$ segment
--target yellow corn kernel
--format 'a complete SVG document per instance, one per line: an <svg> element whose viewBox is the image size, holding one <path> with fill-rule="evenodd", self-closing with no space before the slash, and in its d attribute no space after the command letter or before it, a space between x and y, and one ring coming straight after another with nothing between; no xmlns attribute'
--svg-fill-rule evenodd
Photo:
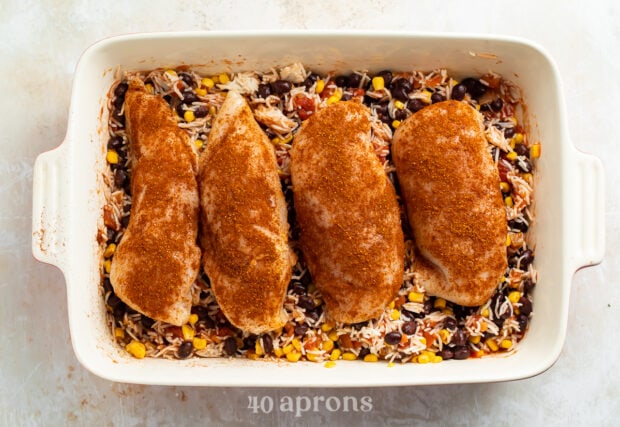
<svg viewBox="0 0 620 427"><path fill-rule="evenodd" d="M485 355L485 351L481 349L479 350L475 352L474 351L473 357L475 357L479 358Z"/></svg>
<svg viewBox="0 0 620 427"><path fill-rule="evenodd" d="M424 96L420 99L424 102L428 104L432 103L431 102L432 92L428 91L429 90L425 90L420 93ZM478 108L480 107L478 106L477 106Z"/></svg>
<svg viewBox="0 0 620 427"><path fill-rule="evenodd" d="M300 341L296 338L295 337L292 341L292 344L293 346L296 350L301 351L302 345Z"/></svg>
<svg viewBox="0 0 620 427"><path fill-rule="evenodd" d="M354 353L348 352L344 352L346 353L342 354L342 359L345 360L356 360L357 358L357 357Z"/></svg>
<svg viewBox="0 0 620 427"><path fill-rule="evenodd" d="M449 82L452 87L455 86L459 83L458 80L451 78L450 78Z"/></svg>
<svg viewBox="0 0 620 427"><path fill-rule="evenodd" d="M230 77L225 73L220 73L218 77L220 85L221 84L225 84L229 82L230 82Z"/></svg>
<svg viewBox="0 0 620 427"><path fill-rule="evenodd" d="M423 293L415 292L409 292L408 296L408 300L411 302L422 303L424 302L424 295Z"/></svg>
<svg viewBox="0 0 620 427"><path fill-rule="evenodd" d="M394 309L395 305L395 301L391 301L388 306L388 308L393 309Z"/></svg>
<svg viewBox="0 0 620 427"><path fill-rule="evenodd" d="M329 332L330 331L334 328L335 324L330 322L326 322L321 325L321 330L325 332Z"/></svg>
<svg viewBox="0 0 620 427"><path fill-rule="evenodd" d="M383 77L379 76L375 76L377 77L372 78L372 83L373 89L377 91L379 90L383 90L385 86L385 82Z"/></svg>
<svg viewBox="0 0 620 427"><path fill-rule="evenodd" d="M425 337L421 337L419 340L421 344L426 345L427 343L426 339Z"/></svg>
<svg viewBox="0 0 620 427"><path fill-rule="evenodd" d="M117 338L121 338L121 339L125 337L125 334L123 329L119 327L118 327L114 329L114 336Z"/></svg>
<svg viewBox="0 0 620 427"><path fill-rule="evenodd" d="M393 311L392 309L390 316L392 320L399 320L401 316L401 314L399 310L394 309Z"/></svg>
<svg viewBox="0 0 620 427"><path fill-rule="evenodd" d="M103 255L104 255L105 258L109 258L114 254L116 249L116 244L114 243L110 243L106 248Z"/></svg>
<svg viewBox="0 0 620 427"><path fill-rule="evenodd" d="M145 89L147 93L152 94L154 93L154 89L152 85L149 83L148 82L145 86Z"/></svg>
<svg viewBox="0 0 620 427"><path fill-rule="evenodd" d="M513 138L516 143L522 143L524 139L524 135L521 133L516 133Z"/></svg>
<svg viewBox="0 0 620 427"><path fill-rule="evenodd" d="M337 341L339 337L337 331L333 330L329 332L328 337L331 341Z"/></svg>
<svg viewBox="0 0 620 427"><path fill-rule="evenodd" d="M195 349L200 350L205 349L207 345L207 343L206 339L197 337L194 337L192 341L192 344Z"/></svg>
<svg viewBox="0 0 620 427"><path fill-rule="evenodd" d="M183 324L181 328L184 340L189 341L193 340L195 333L194 329L190 326L186 324Z"/></svg>
<svg viewBox="0 0 620 427"><path fill-rule="evenodd" d="M298 362L301 357L301 353L294 351L291 352L287 354L286 355L287 360L291 362Z"/></svg>
<svg viewBox="0 0 620 427"><path fill-rule="evenodd" d="M190 315L189 320L189 324L193 326L194 325L198 322L199 318L199 316L198 315L193 313L193 314Z"/></svg>
<svg viewBox="0 0 620 427"><path fill-rule="evenodd" d="M208 112L209 115L211 116L215 116L217 114L217 110L215 106L210 106Z"/></svg>
<svg viewBox="0 0 620 427"><path fill-rule="evenodd" d="M515 145L516 147L516 143L514 139L515 138L511 138L509 141L509 145L514 151Z"/></svg>
<svg viewBox="0 0 620 427"><path fill-rule="evenodd" d="M420 354L417 358L417 363L421 364L425 364L430 362L431 359L430 358L427 354Z"/></svg>
<svg viewBox="0 0 620 427"><path fill-rule="evenodd" d="M194 144L197 149L201 149L204 145L204 141L200 139L196 139L194 142Z"/></svg>
<svg viewBox="0 0 620 427"><path fill-rule="evenodd" d="M518 156L516 152L514 151L510 151L506 156L506 158L511 161L512 161L516 160Z"/></svg>
<svg viewBox="0 0 620 427"><path fill-rule="evenodd" d="M436 298L435 302L434 303L434 307L437 308L442 309L446 307L446 300L442 298Z"/></svg>
<svg viewBox="0 0 620 427"><path fill-rule="evenodd" d="M284 354L288 354L294 351L294 346L291 344L286 344L288 345L284 346L283 351Z"/></svg>
<svg viewBox="0 0 620 427"><path fill-rule="evenodd" d="M203 78L201 82L202 86L206 87L208 89L213 88L215 84L214 80L210 78L206 77L207 78Z"/></svg>
<svg viewBox="0 0 620 427"><path fill-rule="evenodd" d="M541 154L541 147L540 143L535 143L537 144L533 144L530 148L530 157L533 158L539 158Z"/></svg>
<svg viewBox="0 0 620 427"><path fill-rule="evenodd" d="M511 348L513 344L511 339L503 339L500 343L500 347L504 349L509 349Z"/></svg>
<svg viewBox="0 0 620 427"><path fill-rule="evenodd" d="M394 103L394 107L397 109L403 109L405 108L405 104L401 101L399 100L395 100Z"/></svg>
<svg viewBox="0 0 620 427"><path fill-rule="evenodd" d="M108 150L106 154L106 159L109 164L118 164L119 162L119 157L117 152L113 150Z"/></svg>
<svg viewBox="0 0 620 427"><path fill-rule="evenodd" d="M206 96L207 92L207 90L203 88L196 88L195 91L196 95L202 97Z"/></svg>
<svg viewBox="0 0 620 427"><path fill-rule="evenodd" d="M521 297L521 295L519 291L514 291L509 293L508 298L512 303L517 303Z"/></svg>
<svg viewBox="0 0 620 427"><path fill-rule="evenodd" d="M212 77L211 75L211 80L216 84L220 83L219 78L219 76L217 75L213 75Z"/></svg>
<svg viewBox="0 0 620 427"><path fill-rule="evenodd" d="M307 353L306 355L306 359L309 361L314 362L318 362L319 360L319 355L318 355L315 353Z"/></svg>
<svg viewBox="0 0 620 427"><path fill-rule="evenodd" d="M507 235L506 240L506 246L510 246L512 242L511 239L510 235Z"/></svg>
<svg viewBox="0 0 620 427"><path fill-rule="evenodd" d="M256 353L252 351L248 351L246 354L246 357L249 359L254 360L258 360L259 357Z"/></svg>
<svg viewBox="0 0 620 427"><path fill-rule="evenodd" d="M378 360L378 356L374 354L370 353L366 355L363 360L365 361L363 362L377 362Z"/></svg>
<svg viewBox="0 0 620 427"><path fill-rule="evenodd" d="M273 351L273 352L277 358L282 357L284 354L283 350L280 348L275 348Z"/></svg>
<svg viewBox="0 0 620 427"><path fill-rule="evenodd" d="M282 143L282 139L279 137L275 137L271 139L271 143L274 145L278 145Z"/></svg>
<svg viewBox="0 0 620 427"><path fill-rule="evenodd" d="M340 349L335 349L331 352L330 356L330 360L334 361L339 359L341 355L342 354Z"/></svg>
<svg viewBox="0 0 620 427"><path fill-rule="evenodd" d="M331 361L327 361L324 365L325 368L332 368L336 366L336 365L335 361L329 360Z"/></svg>
<svg viewBox="0 0 620 427"><path fill-rule="evenodd" d="M488 324L485 322L481 322L480 325L480 331L482 332L486 332L488 328Z"/></svg>
<svg viewBox="0 0 620 427"><path fill-rule="evenodd" d="M195 120L195 116L193 111L191 110L186 110L184 113L184 120L189 123Z"/></svg>
<svg viewBox="0 0 620 427"><path fill-rule="evenodd" d="M334 341L330 340L329 340L322 342L321 346L324 351L329 352L334 348Z"/></svg>
<svg viewBox="0 0 620 427"><path fill-rule="evenodd" d="M469 339L470 342L474 344L478 344L481 340L481 337L479 336L470 336Z"/></svg>
<svg viewBox="0 0 620 427"><path fill-rule="evenodd" d="M330 105L335 103L339 101L342 97L342 91L338 90L336 90L333 95L330 96L327 100L327 104Z"/></svg>
<svg viewBox="0 0 620 427"><path fill-rule="evenodd" d="M439 335L443 343L446 344L449 342L450 334L448 330L447 329L443 329L439 331Z"/></svg>
<svg viewBox="0 0 620 427"><path fill-rule="evenodd" d="M176 71L173 69L169 69L165 71L167 72L166 73L173 77L176 77L177 75Z"/></svg>
<svg viewBox="0 0 620 427"><path fill-rule="evenodd" d="M265 355L264 354L264 350L260 342L260 340L256 340L255 345L255 353L259 356Z"/></svg>
<svg viewBox="0 0 620 427"><path fill-rule="evenodd" d="M317 80L315 88L315 93L319 94L324 90L325 84L324 80L320 79L318 80Z"/></svg>
<svg viewBox="0 0 620 427"><path fill-rule="evenodd" d="M514 204L513 200L511 196L507 196L504 200L504 201L506 205L507 206L512 208L514 205Z"/></svg>
<svg viewBox="0 0 620 427"><path fill-rule="evenodd" d="M146 348L144 344L135 340L133 340L128 344L126 345L126 349L130 354L136 358L141 359L145 357L146 353Z"/></svg>
<svg viewBox="0 0 620 427"><path fill-rule="evenodd" d="M485 342L491 351L497 351L499 348L497 344L493 339L490 338L485 341Z"/></svg>
<svg viewBox="0 0 620 427"><path fill-rule="evenodd" d="M111 260L108 259L103 262L103 265L105 272L109 274L111 270L111 264L112 266Z"/></svg>
<svg viewBox="0 0 620 427"><path fill-rule="evenodd" d="M454 316L454 314L453 310L449 307L448 307L444 309L443 308L442 313L448 316Z"/></svg>
<svg viewBox="0 0 620 427"><path fill-rule="evenodd" d="M439 363L443 361L443 359L442 357L438 355L434 355L431 361L431 363Z"/></svg>
<svg viewBox="0 0 620 427"><path fill-rule="evenodd" d="M399 120L393 120L392 125L392 127L396 129L397 128L401 125L402 122Z"/></svg>
<svg viewBox="0 0 620 427"><path fill-rule="evenodd" d="M507 193L510 191L510 185L506 182L501 182L500 184L500 188L502 192Z"/></svg>
<svg viewBox="0 0 620 427"><path fill-rule="evenodd" d="M528 182L530 185L532 182L533 177L531 173L526 173L522 175L522 178Z"/></svg>
<svg viewBox="0 0 620 427"><path fill-rule="evenodd" d="M481 314L481 316L488 318L490 314L490 312L488 308L486 308L482 310L480 314Z"/></svg>

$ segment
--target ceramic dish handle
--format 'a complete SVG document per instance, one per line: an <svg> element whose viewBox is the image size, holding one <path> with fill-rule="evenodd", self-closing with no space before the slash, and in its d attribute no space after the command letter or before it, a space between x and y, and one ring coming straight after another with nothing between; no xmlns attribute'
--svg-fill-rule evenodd
<svg viewBox="0 0 620 427"><path fill-rule="evenodd" d="M577 239L577 250L575 255L576 269L594 265L600 263L604 257L605 247L604 187L604 172L601 160L595 156L576 151L576 162L577 166L575 172L577 176L576 182L579 187L574 189L576 200L576 205L572 207L579 218L577 231L579 235Z"/></svg>
<svg viewBox="0 0 620 427"><path fill-rule="evenodd" d="M67 144L62 144L57 148L39 155L35 162L33 176L33 238L32 245L33 255L40 261L52 264L63 269L66 258L64 254L66 249L65 241L66 231L66 215L62 214L68 212L68 199L67 148Z"/></svg>

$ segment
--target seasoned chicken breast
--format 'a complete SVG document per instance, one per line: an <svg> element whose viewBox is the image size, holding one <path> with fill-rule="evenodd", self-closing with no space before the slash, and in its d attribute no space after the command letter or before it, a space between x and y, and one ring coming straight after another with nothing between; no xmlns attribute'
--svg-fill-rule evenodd
<svg viewBox="0 0 620 427"><path fill-rule="evenodd" d="M365 321L378 316L395 296L403 281L404 259L404 241L395 191L373 150L371 143L371 128L368 108L358 102L339 102L316 112L305 122L295 138L291 152L291 170L295 208L300 230L300 244L314 282L324 297L328 317L335 321L349 323Z"/></svg>
<svg viewBox="0 0 620 427"><path fill-rule="evenodd" d="M187 134L178 127L172 111L163 98L147 93L142 82L136 79L131 81L125 99L125 115L132 159L131 178L132 202L130 221L114 255L110 277L115 292L128 306L153 319L181 325L189 320L191 306L191 287L198 274L200 265L200 250L196 242L198 233L199 199L197 179L197 162Z"/></svg>
<svg viewBox="0 0 620 427"><path fill-rule="evenodd" d="M287 320L283 305L294 262L288 243L287 209L279 178L274 148L265 134L254 119L252 112L243 97L235 92L229 92L213 124L206 149L200 160L201 217L202 221L201 242L204 251L203 260L204 269L210 279L214 294L223 312L232 324L245 331L257 334L281 328Z"/></svg>
<svg viewBox="0 0 620 427"><path fill-rule="evenodd" d="M415 279L424 286L428 293L465 306L481 305L492 295L507 267L506 248L507 220L499 184L499 175L487 147L481 114L466 103L455 101L446 101L428 106L404 120L395 133L392 147L393 159L419 255L414 263Z"/></svg>

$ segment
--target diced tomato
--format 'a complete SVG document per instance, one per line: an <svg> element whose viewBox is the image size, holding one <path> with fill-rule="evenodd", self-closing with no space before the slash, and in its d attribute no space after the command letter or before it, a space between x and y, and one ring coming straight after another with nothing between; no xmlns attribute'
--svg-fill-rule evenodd
<svg viewBox="0 0 620 427"><path fill-rule="evenodd" d="M438 74L434 76L426 81L427 88L428 87L433 88L441 84L443 78L442 78L441 74Z"/></svg>
<svg viewBox="0 0 620 427"><path fill-rule="evenodd" d="M424 331L426 332L423 333L425 340L426 338L426 348L430 348L434 343L436 338L436 335L432 333Z"/></svg>
<svg viewBox="0 0 620 427"><path fill-rule="evenodd" d="M500 177L500 181L503 182L507 182L507 174L510 170L508 166L507 167L503 161L502 162L502 158L500 155L500 160L498 163L498 169Z"/></svg>

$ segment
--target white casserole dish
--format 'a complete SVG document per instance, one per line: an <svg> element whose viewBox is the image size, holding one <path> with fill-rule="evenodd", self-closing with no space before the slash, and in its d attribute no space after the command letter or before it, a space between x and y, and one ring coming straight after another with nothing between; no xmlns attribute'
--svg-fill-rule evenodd
<svg viewBox="0 0 620 427"><path fill-rule="evenodd" d="M561 83L555 64L541 48L526 41L503 37L385 33L287 31L269 32L139 34L106 39L90 47L79 60L74 79L67 135L59 148L38 156L34 169L33 252L38 260L58 266L66 277L71 338L79 361L95 374L113 381L148 384L220 386L280 386L353 387L485 382L519 379L539 374L551 366L559 356L566 333L571 276L577 269L600 262L604 253L603 168L598 158L578 152L569 140ZM442 66L458 78L494 70L521 87L527 106L531 141L542 141L542 156L537 165L535 193L536 223L530 234L534 237L539 281L534 294L534 315L528 333L513 355L424 365L409 363L388 369L385 363L339 362L332 370L313 362L298 363L255 361L244 359L195 359L183 360L135 359L116 345L106 325L105 309L99 290L101 254L96 238L104 201L101 178L104 169L107 134L106 96L118 65L123 70L141 70L190 64L207 73L257 70L286 65L298 61L315 70L344 72L354 69L430 70Z"/></svg>

